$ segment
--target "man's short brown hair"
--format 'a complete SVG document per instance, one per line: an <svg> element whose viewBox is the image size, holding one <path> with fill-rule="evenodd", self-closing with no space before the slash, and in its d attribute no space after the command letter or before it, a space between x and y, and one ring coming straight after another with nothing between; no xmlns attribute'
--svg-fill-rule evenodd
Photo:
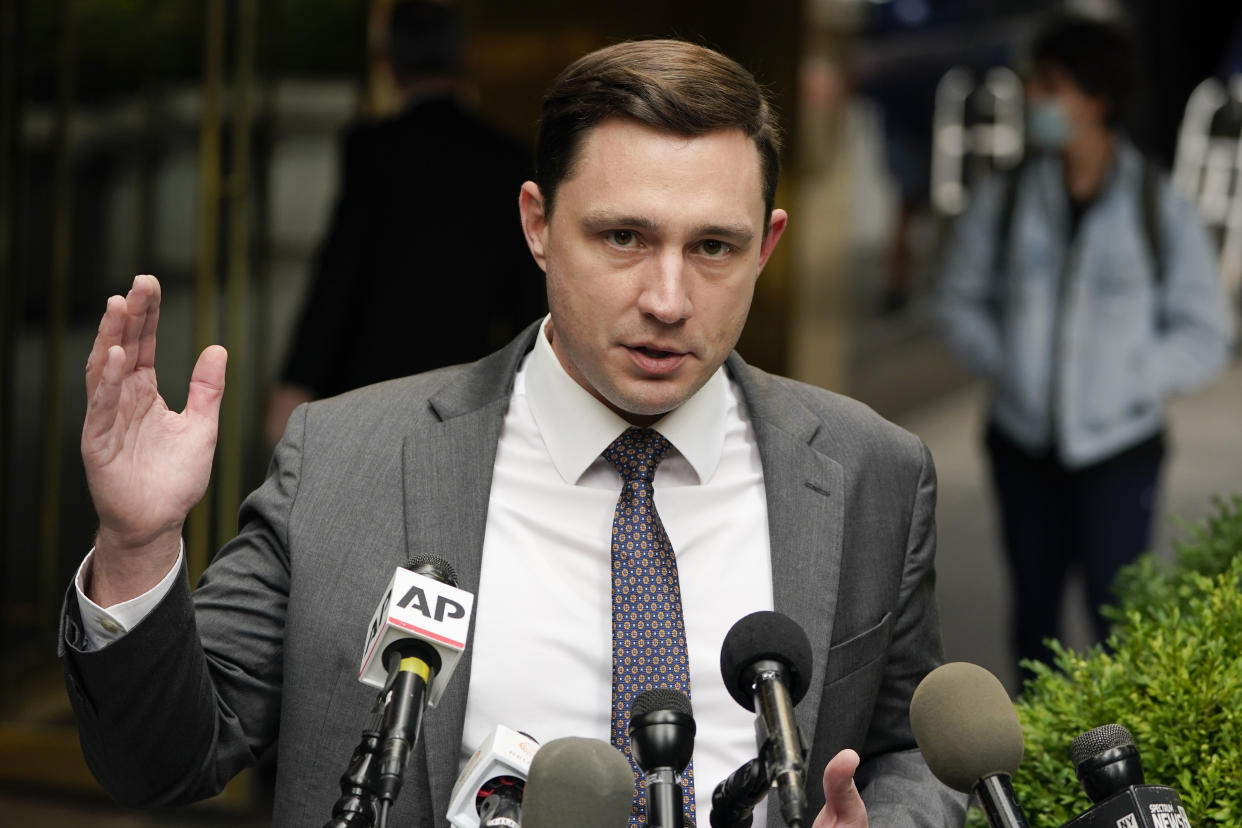
<svg viewBox="0 0 1242 828"><path fill-rule="evenodd" d="M772 213L779 170L780 135L773 109L763 89L746 69L718 52L680 40L645 40L619 43L590 53L563 70L545 94L536 150L536 181L543 197L545 213L551 214L558 185L570 176L583 135L600 123L612 117L628 118L653 128L691 137L722 129L739 128L755 143L761 162L765 218Z"/></svg>

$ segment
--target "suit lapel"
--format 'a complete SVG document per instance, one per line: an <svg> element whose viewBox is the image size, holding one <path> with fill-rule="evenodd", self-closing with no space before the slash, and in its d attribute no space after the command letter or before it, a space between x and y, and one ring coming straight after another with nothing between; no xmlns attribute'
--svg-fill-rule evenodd
<svg viewBox="0 0 1242 828"><path fill-rule="evenodd" d="M482 551L494 464L500 432L512 390L513 378L522 356L528 351L538 325L533 325L507 348L471 366L462 380L447 384L428 399L434 418L406 434L403 447L403 474L407 554L432 554L450 561L458 575L458 587L477 595L479 585ZM473 618L466 648L437 707L426 714L422 731L431 795L430 808L437 822L447 813L451 789L456 777L469 683L474 627Z"/></svg>
<svg viewBox="0 0 1242 828"><path fill-rule="evenodd" d="M764 473L772 564L774 608L799 623L807 633L815 657L808 691L795 710L798 723L808 737L815 732L838 596L844 517L844 474L841 465L812 446L822 423L793 393L769 376L747 365L734 354L727 366L743 392L755 432Z"/></svg>

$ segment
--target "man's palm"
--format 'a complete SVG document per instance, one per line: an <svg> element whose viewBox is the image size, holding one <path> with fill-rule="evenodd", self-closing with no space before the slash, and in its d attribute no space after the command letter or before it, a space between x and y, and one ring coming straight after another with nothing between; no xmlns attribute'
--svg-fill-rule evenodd
<svg viewBox="0 0 1242 828"><path fill-rule="evenodd" d="M88 406L80 444L88 483L99 518L101 534L124 546L139 547L166 533L178 531L189 510L202 497L209 479L216 438L220 398L223 390L226 353L218 346L211 346L197 359L184 412L171 412L158 392L154 362L160 295L159 284L152 276L138 276L127 297L111 297L85 371Z"/></svg>

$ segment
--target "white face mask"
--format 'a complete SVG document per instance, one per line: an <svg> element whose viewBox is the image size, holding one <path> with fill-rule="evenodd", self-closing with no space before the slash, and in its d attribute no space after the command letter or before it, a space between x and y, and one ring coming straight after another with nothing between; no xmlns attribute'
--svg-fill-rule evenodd
<svg viewBox="0 0 1242 828"><path fill-rule="evenodd" d="M1028 104L1026 113L1027 139L1032 146L1039 149L1053 151L1063 149L1071 139L1072 127L1061 102L1055 99L1048 99Z"/></svg>

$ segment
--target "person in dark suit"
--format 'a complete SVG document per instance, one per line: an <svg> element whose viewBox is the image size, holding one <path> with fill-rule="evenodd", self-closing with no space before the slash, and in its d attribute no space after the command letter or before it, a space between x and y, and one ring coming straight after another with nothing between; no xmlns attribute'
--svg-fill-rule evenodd
<svg viewBox="0 0 1242 828"><path fill-rule="evenodd" d="M280 744L274 824L301 827L325 819L374 694L356 680L372 599L409 554L433 552L454 562L460 586L478 596L467 649L415 748L391 819L402 825L442 828L454 777L487 728L507 722L545 740L570 735L606 738L619 714L615 667L620 662L613 607L619 593L615 567L630 560L621 524L628 492L643 488L614 467L614 449L663 442L666 453L647 480L662 573L680 629L665 641L686 660L698 731L686 807L707 806L711 786L755 754L754 715L732 702L717 666L725 631L752 610L776 609L806 629L814 655L807 694L795 711L809 747L807 791L815 828L961 825L966 801L933 778L914 742L907 709L915 687L942 659L934 585L934 469L923 443L855 401L749 367L734 351L760 274L789 219L774 203L780 152L774 116L754 77L724 55L677 40L619 43L586 56L563 71L545 97L535 178L520 188L521 225L530 251L546 274L550 312L503 349L474 363L386 382L297 408L275 453L269 477L242 507L239 528L190 596L179 551L182 523L209 478L226 355L217 345L199 355L184 414L169 413L156 393L153 362L160 287L152 276L139 276L127 297L111 297L86 369L89 403L81 447L100 524L95 546L67 594L61 650L87 762L115 797L131 804L175 804L210 795L275 741ZM760 828L780 820L773 795L754 823ZM631 654L656 673L674 659ZM631 824L643 821L640 787Z"/></svg>
<svg viewBox="0 0 1242 828"><path fill-rule="evenodd" d="M514 192L532 173L529 152L469 109L461 99L462 48L459 19L453 7L441 3L409 0L395 5L390 18L389 65L406 104L400 113L384 121L353 126L344 137L340 190L328 230L315 259L309 287L277 386L269 394L266 429L270 444L276 443L292 410L302 402L335 395L368 384L480 358L504 344L545 311L543 285L515 222Z"/></svg>

